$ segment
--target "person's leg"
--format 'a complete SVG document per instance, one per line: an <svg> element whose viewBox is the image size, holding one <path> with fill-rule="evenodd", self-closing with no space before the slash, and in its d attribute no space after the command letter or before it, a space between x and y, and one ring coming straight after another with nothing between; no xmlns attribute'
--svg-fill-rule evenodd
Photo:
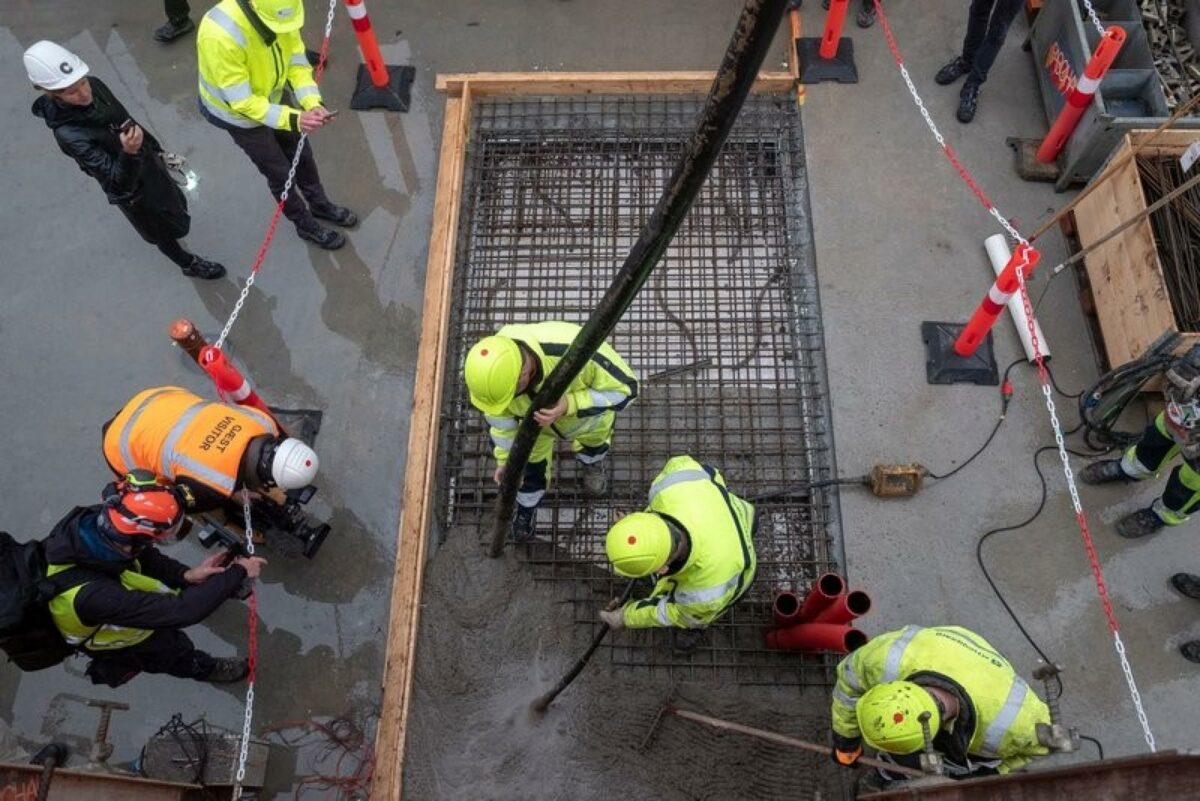
<svg viewBox="0 0 1200 801"><path fill-rule="evenodd" d="M352 227L358 223L357 216L347 208L336 205L327 196L318 172L311 138L308 138L297 167L295 184L303 194L314 217L332 222L343 227ZM277 131L276 136L284 153L290 162L294 159L300 136L294 133Z"/></svg>
<svg viewBox="0 0 1200 801"><path fill-rule="evenodd" d="M190 9L188 0L164 0L164 10L168 21L173 22L181 22L190 18Z"/></svg>
<svg viewBox="0 0 1200 801"><path fill-rule="evenodd" d="M1010 26L1023 4L1023 0L995 0L985 33L974 49L970 58L966 56L966 42L964 42L964 59L970 64L971 70L966 83L978 86L983 84L1003 44ZM972 32L968 26L968 39ZM976 2L972 2L973 13ZM971 21L975 21L974 12Z"/></svg>
<svg viewBox="0 0 1200 801"><path fill-rule="evenodd" d="M195 257L185 249L179 240L171 239L155 243L159 251L179 267L184 268L188 268Z"/></svg>
<svg viewBox="0 0 1200 801"><path fill-rule="evenodd" d="M527 541L533 537L536 524L536 512L545 494L550 479L553 449L555 438L552 433L543 432L538 436L523 472L516 499L517 508L512 527L512 536L515 541Z"/></svg>
<svg viewBox="0 0 1200 801"><path fill-rule="evenodd" d="M583 468L583 483L585 492L594 497L604 496L609 490L610 467L607 458L610 449L615 421L615 413L610 411L593 417L581 418L581 425L573 435L572 446L576 459Z"/></svg>
<svg viewBox="0 0 1200 801"><path fill-rule="evenodd" d="M154 31L153 38L161 43L170 43L195 29L195 25L190 16L190 8L187 0L164 0L164 11L167 18L166 22Z"/></svg>
<svg viewBox="0 0 1200 801"><path fill-rule="evenodd" d="M876 17L876 11L875 0L862 0L861 6L856 16L856 24L861 28L869 28L875 23Z"/></svg>
<svg viewBox="0 0 1200 801"><path fill-rule="evenodd" d="M1179 447L1167 431L1164 414L1160 413L1146 429L1138 443L1127 450L1121 461L1122 471L1132 479L1141 480L1155 475L1179 453Z"/></svg>
<svg viewBox="0 0 1200 801"><path fill-rule="evenodd" d="M163 673L177 677L204 680L212 673L218 661L211 656L195 648L190 639L179 629L156 630L150 637L134 646L115 650L94 652L92 661L86 672L94 683L117 687L127 682L140 672Z"/></svg>
<svg viewBox="0 0 1200 801"><path fill-rule="evenodd" d="M246 129L227 129L234 141L247 155L267 181L272 195L277 200L282 193L290 168L290 162L273 130L262 126ZM299 228L314 228L319 227L299 193L291 192L284 206L284 215Z"/></svg>
<svg viewBox="0 0 1200 801"><path fill-rule="evenodd" d="M1189 463L1185 462L1172 471L1162 496L1153 503L1152 509L1166 525L1179 525L1187 521L1191 513L1200 503L1200 474Z"/></svg>
<svg viewBox="0 0 1200 801"><path fill-rule="evenodd" d="M971 0L968 12L967 26L961 52L961 58L970 68L987 33L990 20L997 0Z"/></svg>

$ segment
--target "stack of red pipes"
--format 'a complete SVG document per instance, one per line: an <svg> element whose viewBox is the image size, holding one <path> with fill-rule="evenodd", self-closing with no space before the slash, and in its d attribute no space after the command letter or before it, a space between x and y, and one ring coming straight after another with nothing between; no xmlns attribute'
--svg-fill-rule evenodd
<svg viewBox="0 0 1200 801"><path fill-rule="evenodd" d="M851 626L852 622L868 612L871 606L871 598L866 592L859 590L847 591L846 583L841 576L830 573L820 576L802 603L794 592L781 592L775 598L773 608L774 618L779 627L767 631L766 645L773 649L830 652L846 654L864 645L868 639L867 635Z"/></svg>

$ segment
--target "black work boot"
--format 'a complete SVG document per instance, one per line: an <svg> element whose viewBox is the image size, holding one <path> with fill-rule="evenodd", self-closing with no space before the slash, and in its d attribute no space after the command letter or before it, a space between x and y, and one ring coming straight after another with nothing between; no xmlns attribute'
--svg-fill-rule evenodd
<svg viewBox="0 0 1200 801"><path fill-rule="evenodd" d="M327 250L338 250L346 244L346 238L342 233L326 228L314 222L310 225L297 225L297 233L301 238Z"/></svg>
<svg viewBox="0 0 1200 801"><path fill-rule="evenodd" d="M959 121L964 124L970 123L974 118L977 112L978 100L980 89L980 85L970 82L966 82L960 92L960 101L957 109L956 116Z"/></svg>
<svg viewBox="0 0 1200 801"><path fill-rule="evenodd" d="M247 678L249 671L248 659L243 658L217 658L211 670L202 680L210 683L219 684L235 683Z"/></svg>
<svg viewBox="0 0 1200 801"><path fill-rule="evenodd" d="M1154 534L1166 525L1156 512L1152 508L1147 507L1125 516L1116 525L1117 534L1125 538L1140 538Z"/></svg>
<svg viewBox="0 0 1200 801"><path fill-rule="evenodd" d="M1120 459L1108 459L1090 463L1081 470L1079 474L1080 480L1089 485L1099 485L1114 482L1121 482L1130 483L1134 481L1122 468Z"/></svg>
<svg viewBox="0 0 1200 801"><path fill-rule="evenodd" d="M218 279L226 275L226 270L221 264L208 260L198 256L193 256L192 262L186 266L180 268L184 276L208 280Z"/></svg>
<svg viewBox="0 0 1200 801"><path fill-rule="evenodd" d="M610 472L607 458L598 462L589 464L581 462L579 463L582 470L582 481L584 492L595 499L607 496L609 492Z"/></svg>
<svg viewBox="0 0 1200 801"><path fill-rule="evenodd" d="M347 208L326 201L322 203L310 203L309 208L314 217L330 222L342 227L353 227L357 225L359 220L356 214Z"/></svg>
<svg viewBox="0 0 1200 801"><path fill-rule="evenodd" d="M1181 594L1194 599L1200 600L1200 577L1194 574L1184 573L1176 573L1170 577L1170 585Z"/></svg>
<svg viewBox="0 0 1200 801"><path fill-rule="evenodd" d="M195 30L195 23L189 18L186 17L180 20L169 20L154 31L153 38L160 43L169 43Z"/></svg>
<svg viewBox="0 0 1200 801"><path fill-rule="evenodd" d="M514 542L521 543L531 541L534 537L536 521L536 507L527 507L518 505L511 527L511 537Z"/></svg>
<svg viewBox="0 0 1200 801"><path fill-rule="evenodd" d="M873 26L876 20L876 9L873 0L864 0L856 16L856 23L858 27L865 29Z"/></svg>
<svg viewBox="0 0 1200 801"><path fill-rule="evenodd" d="M948 85L953 83L968 72L970 68L966 61L960 56L955 56L952 60L939 69L935 76L935 82L940 85Z"/></svg>
<svg viewBox="0 0 1200 801"><path fill-rule="evenodd" d="M1200 641L1194 640L1183 643L1179 649L1183 657L1189 661L1195 663L1200 663Z"/></svg>

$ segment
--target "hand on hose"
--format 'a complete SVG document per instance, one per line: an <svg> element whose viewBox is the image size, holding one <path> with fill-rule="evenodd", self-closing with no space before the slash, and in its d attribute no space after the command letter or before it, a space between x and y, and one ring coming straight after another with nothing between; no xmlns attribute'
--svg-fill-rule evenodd
<svg viewBox="0 0 1200 801"><path fill-rule="evenodd" d="M183 577L186 582L194 585L202 583L209 578L226 570L225 561L229 555L227 551L222 550L208 556L202 563L186 571Z"/></svg>
<svg viewBox="0 0 1200 801"><path fill-rule="evenodd" d="M566 414L568 406L566 397L564 396L552 407L535 411L534 416L535 420L539 425L544 427L553 423Z"/></svg>
<svg viewBox="0 0 1200 801"><path fill-rule="evenodd" d="M604 609L599 614L601 620L614 630L621 630L624 626L624 622L623 607L616 609Z"/></svg>

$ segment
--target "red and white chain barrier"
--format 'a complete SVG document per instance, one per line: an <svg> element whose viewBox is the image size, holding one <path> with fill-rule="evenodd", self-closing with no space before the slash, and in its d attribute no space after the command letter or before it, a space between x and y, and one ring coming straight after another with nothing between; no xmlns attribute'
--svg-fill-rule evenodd
<svg viewBox="0 0 1200 801"><path fill-rule="evenodd" d="M1036 319L1023 272L1016 270L1019 286L1035 357L1037 371L1080 533L1106 619L1144 738L1151 752L1156 752L1155 740L1127 654L1091 533L1088 521L1080 499L1053 396L1049 374L1046 368L1036 330ZM1029 246L1028 242L996 207L963 165L942 136L923 103L909 75L880 0L874 0L879 20L890 50L914 102L944 153L966 185L1018 245ZM1102 34L1104 29L1090 3L1085 0L1091 19Z"/></svg>

